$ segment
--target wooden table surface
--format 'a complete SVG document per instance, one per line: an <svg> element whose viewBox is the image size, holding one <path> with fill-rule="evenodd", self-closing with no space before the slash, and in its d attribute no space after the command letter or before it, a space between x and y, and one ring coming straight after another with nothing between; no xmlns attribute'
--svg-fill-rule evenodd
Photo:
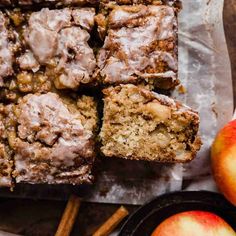
<svg viewBox="0 0 236 236"><path fill-rule="evenodd" d="M61 215L65 206L64 202L39 201L25 200L14 200L0 199L0 230L10 231L24 235L35 236L50 236L54 234ZM101 224L110 215L114 212L117 206L113 205L99 204L82 204L79 216L74 228L72 235L78 235L82 236L89 235L95 230L95 225ZM232 67L234 94L236 94L236 0L225 0L224 19L225 31ZM95 212L88 211L92 208L97 210ZM135 207L131 207L130 210L133 211ZM236 96L234 96L234 100L236 103ZM94 222L96 218L96 222Z"/></svg>

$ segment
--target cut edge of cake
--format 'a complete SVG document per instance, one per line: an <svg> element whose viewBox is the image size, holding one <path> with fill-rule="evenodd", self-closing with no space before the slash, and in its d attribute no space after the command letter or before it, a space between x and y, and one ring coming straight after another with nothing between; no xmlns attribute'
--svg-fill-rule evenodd
<svg viewBox="0 0 236 236"><path fill-rule="evenodd" d="M122 85L115 87L111 87L103 90L104 96L104 113L103 122L100 134L101 146L101 151L105 157L117 157L136 160L144 160L162 162L171 162L184 163L192 160L196 155L201 146L201 140L198 135L199 123L199 114L190 108L166 96L129 84L130 85Z"/></svg>

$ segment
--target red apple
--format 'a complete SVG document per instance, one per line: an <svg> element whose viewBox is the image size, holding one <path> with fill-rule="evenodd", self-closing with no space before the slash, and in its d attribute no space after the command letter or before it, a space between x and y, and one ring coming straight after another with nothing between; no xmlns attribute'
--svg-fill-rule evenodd
<svg viewBox="0 0 236 236"><path fill-rule="evenodd" d="M235 232L223 219L213 213L201 211L189 211L180 213L179 213L168 218L161 223L154 231L151 236L236 236Z"/></svg>
<svg viewBox="0 0 236 236"><path fill-rule="evenodd" d="M211 154L212 166L213 174L219 189L224 195L232 204L236 205L236 120L233 120L220 130L216 137L211 149Z"/></svg>

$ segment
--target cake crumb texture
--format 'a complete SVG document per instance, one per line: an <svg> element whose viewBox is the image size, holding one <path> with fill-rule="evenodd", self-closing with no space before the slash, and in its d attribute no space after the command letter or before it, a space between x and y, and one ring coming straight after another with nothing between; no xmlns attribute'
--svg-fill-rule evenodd
<svg viewBox="0 0 236 236"><path fill-rule="evenodd" d="M166 96L158 94L142 88L130 84L115 87L111 87L103 91L104 95L104 112L103 123L100 135L102 145L101 150L104 155L108 157L119 157L129 159L154 161L165 162L186 162L192 160L195 156L201 145L201 141L197 134L199 126L199 117L197 113L188 107L181 104Z"/></svg>

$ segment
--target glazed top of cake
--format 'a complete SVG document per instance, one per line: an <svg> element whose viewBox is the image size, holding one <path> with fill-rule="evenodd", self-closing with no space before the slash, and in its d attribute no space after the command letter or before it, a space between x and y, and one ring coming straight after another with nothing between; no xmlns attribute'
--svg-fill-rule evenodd
<svg viewBox="0 0 236 236"><path fill-rule="evenodd" d="M176 40L176 30L177 22L174 8L167 6L150 6L138 5L136 6L117 6L110 12L108 20L109 30L103 47L98 56L98 65L100 68L100 74L104 77L106 82L131 82L137 79L137 77L149 78L156 77L171 77L176 80L177 62L176 52L174 52Z"/></svg>

